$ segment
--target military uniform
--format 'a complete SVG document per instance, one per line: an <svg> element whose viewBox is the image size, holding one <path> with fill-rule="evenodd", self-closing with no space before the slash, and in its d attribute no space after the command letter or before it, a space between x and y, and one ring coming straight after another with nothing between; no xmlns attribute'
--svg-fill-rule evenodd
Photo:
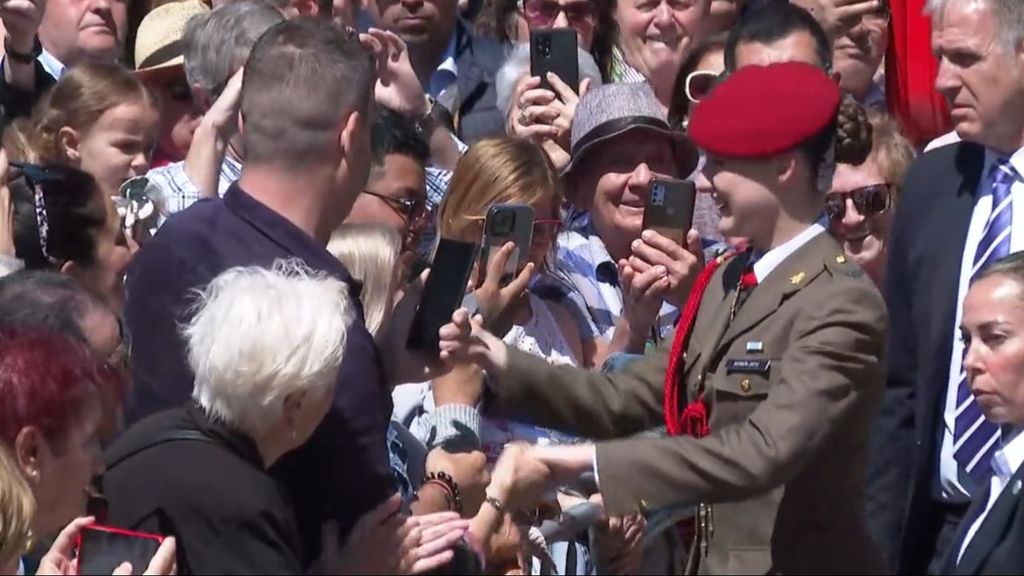
<svg viewBox="0 0 1024 576"><path fill-rule="evenodd" d="M752 268L758 282L743 303L738 300L742 277L751 267L749 252L718 265L703 291L683 358L672 362L668 345L619 374L607 375L549 366L540 359L510 349L507 372L488 386L487 412L606 441L596 444L596 471L608 514L619 515L682 504L698 506L698 527L690 569L706 574L801 573L882 573L886 564L867 533L864 509L864 474L869 429L884 391L883 361L887 318L885 304L873 283L845 255L819 221L789 241L761 255ZM667 412L700 398L710 413L710 433L704 437L624 438L659 425ZM680 406L665 406L665 374L682 360L679 376ZM836 90L832 114L839 104Z"/></svg>

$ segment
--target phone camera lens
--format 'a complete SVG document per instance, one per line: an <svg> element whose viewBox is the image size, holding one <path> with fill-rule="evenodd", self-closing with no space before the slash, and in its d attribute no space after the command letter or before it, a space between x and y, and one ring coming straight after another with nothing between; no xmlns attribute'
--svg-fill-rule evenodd
<svg viewBox="0 0 1024 576"><path fill-rule="evenodd" d="M511 233L514 229L516 220L516 216L514 212L499 212L494 219L493 230L494 235L499 236L505 236Z"/></svg>

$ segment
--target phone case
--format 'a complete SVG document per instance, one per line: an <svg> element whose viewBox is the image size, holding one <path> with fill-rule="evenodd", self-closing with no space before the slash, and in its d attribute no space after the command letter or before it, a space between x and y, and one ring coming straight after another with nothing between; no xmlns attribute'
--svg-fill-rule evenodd
<svg viewBox="0 0 1024 576"><path fill-rule="evenodd" d="M546 78L547 72L553 72L564 82L576 92L579 86L578 55L577 49L578 41L576 30L569 28L536 30L531 32L530 46L531 66L531 75L541 77L541 87L552 91L551 85Z"/></svg>
<svg viewBox="0 0 1024 576"><path fill-rule="evenodd" d="M484 235L481 247L481 264L479 274L485 274L492 253L497 252L503 246L510 241L515 243L516 248L506 264L505 273L501 282L507 283L525 267L532 239L534 212L531 206L514 204L497 204L490 207L485 220Z"/></svg>
<svg viewBox="0 0 1024 576"><path fill-rule="evenodd" d="M164 539L164 536L93 524L85 527L79 535L77 542L79 574L110 574L124 562L131 562L133 574L143 574Z"/></svg>
<svg viewBox="0 0 1024 576"><path fill-rule="evenodd" d="M685 247L685 236L692 226L696 191L694 183L680 180L654 179L651 184L644 212L643 229L651 229Z"/></svg>
<svg viewBox="0 0 1024 576"><path fill-rule="evenodd" d="M452 315L462 302L477 253L477 244L441 238L432 260L431 269L424 286L420 303L415 314L407 343L409 349L437 353L439 345L439 329L450 321Z"/></svg>

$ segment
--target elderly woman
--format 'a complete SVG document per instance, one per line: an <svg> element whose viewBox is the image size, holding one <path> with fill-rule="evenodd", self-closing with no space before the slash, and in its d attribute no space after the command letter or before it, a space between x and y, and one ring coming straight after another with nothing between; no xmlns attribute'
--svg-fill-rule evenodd
<svg viewBox="0 0 1024 576"><path fill-rule="evenodd" d="M582 48L578 48L578 65L580 83L578 87L570 87L556 77L550 80L555 91L543 89L539 77L530 76L530 45L520 43L514 49L499 72L496 82L497 108L506 113L507 134L533 139L540 143L557 169L562 170L570 161L571 127L579 100L590 88L602 85L601 73L593 57Z"/></svg>
<svg viewBox="0 0 1024 576"><path fill-rule="evenodd" d="M943 574L1018 574L1024 571L1024 555L1020 546L1024 533L1024 495L1021 490L1024 479L1024 378L1024 253L1016 253L996 262L975 276L965 299L960 329L965 348L964 367L967 382L976 402L964 411L972 421L983 413L987 421L1000 427L999 440L983 454L991 459L992 477L981 486L962 522ZM979 407L978 414L970 414Z"/></svg>
<svg viewBox="0 0 1024 576"><path fill-rule="evenodd" d="M915 156L915 150L892 119L879 113L868 112L869 130L857 128L844 131L840 138L846 137L846 149L853 150L854 159L847 158L842 146L837 152L837 164L830 191L825 199L832 232L843 247L846 255L859 264L878 286L882 286L886 264L886 247L899 188ZM864 155L857 149L871 151L863 162L857 163ZM843 108L850 109L849 103Z"/></svg>
<svg viewBox="0 0 1024 576"><path fill-rule="evenodd" d="M327 412L346 345L347 331L356 314L344 282L311 272L295 262L278 261L272 269L236 268L224 272L199 293L194 315L183 329L195 382L192 405L153 416L134 425L107 453L109 471L102 484L110 501L110 520L127 528L175 535L181 543L177 560L181 573L301 573L305 566L297 524L288 497L266 470L284 454L306 443ZM397 500L369 514L369 527L357 528L343 565L337 565L337 550L330 550L332 527L325 528L324 570L333 571L344 569L400 571L424 570L419 543L440 545L436 535L458 539L461 525L443 524L456 515L421 516L416 526L403 528L406 519L397 515ZM363 564L368 559L384 565Z"/></svg>

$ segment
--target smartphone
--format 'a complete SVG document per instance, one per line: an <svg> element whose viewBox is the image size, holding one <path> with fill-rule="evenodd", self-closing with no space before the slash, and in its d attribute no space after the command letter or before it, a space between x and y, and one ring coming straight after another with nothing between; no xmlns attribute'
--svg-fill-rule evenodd
<svg viewBox="0 0 1024 576"><path fill-rule="evenodd" d="M670 238L679 245L685 247L686 243L686 234L692 227L696 194L695 184L691 181L668 179L654 179L651 183L644 213L643 229L651 229L666 237Z"/></svg>
<svg viewBox="0 0 1024 576"><path fill-rule="evenodd" d="M528 205L512 204L495 204L488 209L484 227L484 235L481 248L481 258L479 274L485 274L491 257L509 242L514 242L515 248L507 261L501 283L506 286L525 267L531 244L534 219L534 209Z"/></svg>
<svg viewBox="0 0 1024 576"><path fill-rule="evenodd" d="M547 72L553 72L574 91L579 90L579 73L578 69L577 34L573 28L556 28L554 29L543 29L531 31L530 44L531 76L540 77L542 89L553 90L546 77Z"/></svg>
<svg viewBox="0 0 1024 576"><path fill-rule="evenodd" d="M124 562L132 563L132 574L143 574L165 538L161 535L137 532L93 524L84 528L79 535L77 545L79 574L110 574Z"/></svg>
<svg viewBox="0 0 1024 576"><path fill-rule="evenodd" d="M414 317L407 343L409 349L437 354L439 350L439 329L450 322L452 314L457 310L462 301L477 254L477 244L441 238L433 256L429 274L425 283L421 300Z"/></svg>

